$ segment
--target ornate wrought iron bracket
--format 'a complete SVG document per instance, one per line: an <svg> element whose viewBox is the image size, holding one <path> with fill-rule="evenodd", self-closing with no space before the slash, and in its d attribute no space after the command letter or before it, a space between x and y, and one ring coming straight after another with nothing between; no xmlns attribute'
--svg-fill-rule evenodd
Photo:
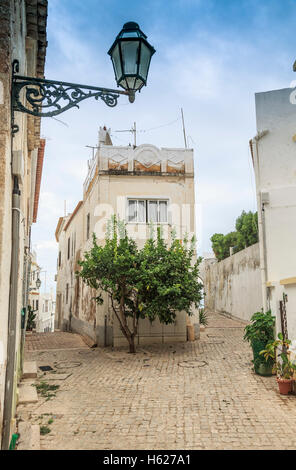
<svg viewBox="0 0 296 470"><path fill-rule="evenodd" d="M16 59L12 65L12 133L14 134L19 130L17 125L14 122L14 112L17 111L40 117L51 117L56 116L71 108L75 107L79 108L78 103L88 98L102 99L108 107L116 107L117 101L120 95L125 95L129 96L130 103L134 101L134 96L126 91L115 90L111 89L91 86L37 78L17 75L19 71L19 63Z"/></svg>

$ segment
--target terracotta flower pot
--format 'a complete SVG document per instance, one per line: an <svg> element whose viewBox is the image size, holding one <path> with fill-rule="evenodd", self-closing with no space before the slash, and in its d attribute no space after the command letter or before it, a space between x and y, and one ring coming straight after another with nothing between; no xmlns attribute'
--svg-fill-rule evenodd
<svg viewBox="0 0 296 470"><path fill-rule="evenodd" d="M280 394L286 395L290 392L292 391L292 385L293 379L285 379L277 377L278 387L279 385L279 390Z"/></svg>

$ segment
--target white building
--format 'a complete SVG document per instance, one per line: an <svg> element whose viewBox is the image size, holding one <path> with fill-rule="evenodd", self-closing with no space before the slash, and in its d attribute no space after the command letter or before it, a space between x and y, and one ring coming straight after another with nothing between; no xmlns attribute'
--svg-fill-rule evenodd
<svg viewBox="0 0 296 470"><path fill-rule="evenodd" d="M29 286L28 301L28 305L30 305L33 311L38 314L40 301L40 287L39 283L40 277L40 271L41 269L37 262L36 252L33 251L33 253L31 253L31 260L30 279Z"/></svg>
<svg viewBox="0 0 296 470"><path fill-rule="evenodd" d="M139 246L143 246L150 233L150 222L162 227L165 238L170 239L172 227L176 230L176 238L183 238L185 234L191 235L195 234L194 201L194 182L193 149L158 148L153 145L147 144L134 147L118 147L112 145L109 132L104 128L99 131L99 148L93 159L88 162L88 171L83 190L83 199L77 205L73 213L59 219L56 231L56 238L59 244L57 279L57 327L83 333L94 339L100 345L116 345L126 344L126 340L123 336L108 304L108 297L104 296L104 305L97 305L93 300L95 292L86 286L74 273L79 269L78 260L83 259L83 253L92 247L92 235L94 231L100 244L104 242L108 222L113 214L126 221L128 234L136 240ZM137 343L175 341L186 341L188 320L185 313L180 312L174 325L161 325L157 320L151 325L148 319L140 321ZM191 320L199 334L199 321L197 313Z"/></svg>
<svg viewBox="0 0 296 470"><path fill-rule="evenodd" d="M40 298L39 309L38 314L36 318L36 333L49 332L54 332L55 308L55 296L52 291L49 293L41 293L39 297Z"/></svg>
<svg viewBox="0 0 296 470"><path fill-rule="evenodd" d="M255 99L256 103L257 135L250 142L254 166L257 195L260 246L260 261L263 303L264 310L271 309L277 320L277 331L282 331L282 317L285 324L285 315L280 314L286 310L288 336L290 340L296 340L296 111L295 96L295 90L288 88L269 92L257 93ZM283 302L284 293L287 301Z"/></svg>
<svg viewBox="0 0 296 470"><path fill-rule="evenodd" d="M40 138L40 129L41 119L18 111L13 113L12 90L12 76L18 67L18 75L33 77L44 77L45 58L47 43L46 33L47 13L47 0L0 0L0 30L1 34L0 57L0 127L1 131L0 146L0 427L1 449L5 450L9 448L11 436L15 429L15 412L18 394L17 386L22 373L25 336L24 325L24 313L28 304L28 295L30 255L30 240L32 224L37 220L39 197L45 146L45 140ZM23 103L27 102L25 92L21 92Z"/></svg>

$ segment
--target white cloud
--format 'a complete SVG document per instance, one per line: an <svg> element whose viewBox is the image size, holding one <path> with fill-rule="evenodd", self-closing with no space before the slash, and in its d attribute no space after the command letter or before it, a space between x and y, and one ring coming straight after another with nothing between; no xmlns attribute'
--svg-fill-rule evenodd
<svg viewBox="0 0 296 470"><path fill-rule="evenodd" d="M58 246L58 244L53 240L44 240L44 241L37 242L35 246L38 253L43 250L44 251L52 250L56 251Z"/></svg>
<svg viewBox="0 0 296 470"><path fill-rule="evenodd" d="M59 215L63 215L65 199L70 212L82 196L82 187L91 153L84 145L96 145L98 127L104 124L111 128L114 135L114 145L124 145L133 141L130 133L117 134L114 130L130 128L135 120L138 128L143 130L159 126L179 118L176 123L138 134L137 143L149 143L165 147L183 147L183 136L179 108L184 107L186 132L193 138L196 163L197 202L203 206L202 238L203 244L202 251L209 250L209 237L215 232L226 232L232 230L236 219L242 209L255 210L254 192L247 141L256 133L255 124L254 92L288 86L293 76L289 79L288 65L289 52L276 45L276 37L270 32L271 36L259 32L255 40L251 32L231 33L231 26L228 30L211 32L201 27L189 36L178 36L169 30L164 17L150 26L154 34L150 39L152 44L157 45L157 52L152 60L147 86L137 96L134 104L130 105L125 97L121 97L118 106L113 109L106 107L104 103L90 100L81 103L79 110L73 109L58 117L68 125L49 119L43 119L42 132L48 139L46 149L38 221L33 230L34 241L42 246L53 237ZM47 77L97 85L115 87L112 65L106 51L105 43L88 41L86 35L82 36L65 6L56 0L52 0L49 18L49 43L46 70ZM196 6L197 2L193 0L178 0L174 3L190 11L191 5ZM42 262L55 269L51 253L53 246L48 245L48 258ZM113 32L108 32L111 44ZM101 39L105 30L102 24ZM156 7L159 2L149 2ZM265 10L260 9L261 18Z"/></svg>

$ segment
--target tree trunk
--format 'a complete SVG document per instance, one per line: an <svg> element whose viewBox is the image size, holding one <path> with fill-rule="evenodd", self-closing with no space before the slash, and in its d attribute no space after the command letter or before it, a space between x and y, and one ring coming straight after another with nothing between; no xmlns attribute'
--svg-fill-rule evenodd
<svg viewBox="0 0 296 470"><path fill-rule="evenodd" d="M128 338L129 346L129 353L136 353L135 342L135 338L132 334L132 336Z"/></svg>
<svg viewBox="0 0 296 470"><path fill-rule="evenodd" d="M122 296L119 306L119 315L117 311L114 304L112 295L110 295L113 310L119 322L119 325L121 330L123 334L126 338L129 344L129 353L136 353L135 341L135 337L137 333L137 322L136 325L133 321L133 332L131 332L129 328L127 323L127 319L124 313L123 308L124 299Z"/></svg>

